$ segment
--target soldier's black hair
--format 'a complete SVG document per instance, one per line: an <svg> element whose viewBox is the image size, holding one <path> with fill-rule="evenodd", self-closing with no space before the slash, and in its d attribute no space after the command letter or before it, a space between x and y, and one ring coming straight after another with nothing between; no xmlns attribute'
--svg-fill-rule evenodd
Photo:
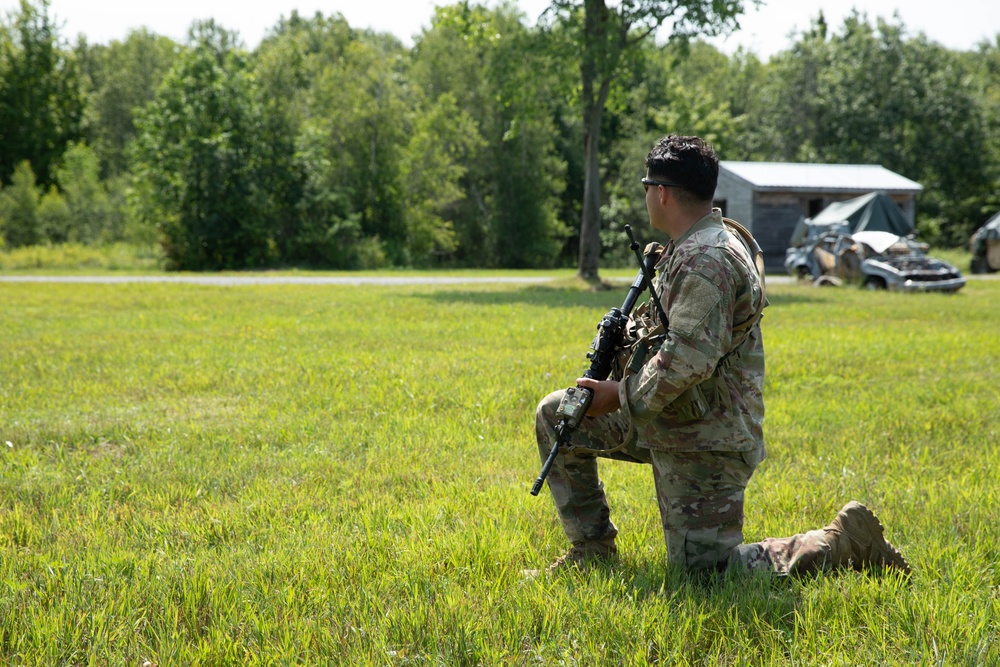
<svg viewBox="0 0 1000 667"><path fill-rule="evenodd" d="M713 199L718 180L719 168L719 159L712 146L699 137L670 135L660 139L646 157L645 164L650 178L678 184L682 193L686 192L693 199L700 203L709 202Z"/></svg>

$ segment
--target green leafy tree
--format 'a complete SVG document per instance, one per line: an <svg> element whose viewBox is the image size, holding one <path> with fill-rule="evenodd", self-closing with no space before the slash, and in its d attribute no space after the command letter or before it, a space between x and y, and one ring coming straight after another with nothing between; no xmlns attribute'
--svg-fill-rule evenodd
<svg viewBox="0 0 1000 667"><path fill-rule="evenodd" d="M723 91L734 130L722 147L723 159L749 161L765 161L773 158L774 148L777 143L775 136L781 129L769 123L759 123L758 119L767 117L773 103L768 96L767 80L769 69L754 53L741 49L728 59L722 78L712 85L714 89Z"/></svg>
<svg viewBox="0 0 1000 667"><path fill-rule="evenodd" d="M258 49L258 56L275 48L286 50L284 61L287 66L286 73L291 76L285 83L299 89L311 87L314 80L325 68L341 61L348 46L360 36L340 14L325 16L320 11L308 18L301 16L297 11L293 11L288 18L281 17L275 27L268 32Z"/></svg>
<svg viewBox="0 0 1000 667"><path fill-rule="evenodd" d="M982 115L985 140L982 149L985 155L986 171L984 177L988 185L977 215L973 215L970 226L976 230L1000 209L1000 33L991 41L984 41L973 51L961 55L966 67L972 74L970 92L974 95Z"/></svg>
<svg viewBox="0 0 1000 667"><path fill-rule="evenodd" d="M81 139L85 100L77 65L71 53L65 50L60 42L57 29L49 13L47 0L41 0L36 4L21 0L20 11L14 15L11 22L0 25L0 155L0 181L8 182L17 164L24 160L29 161L41 185L52 183L52 169L69 142Z"/></svg>
<svg viewBox="0 0 1000 667"><path fill-rule="evenodd" d="M182 48L169 38L142 29L130 31L124 41L116 40L107 45L89 46L83 42L76 47L77 56L89 81L90 97L88 119L88 134L91 145L101 161L103 175L114 176L124 173L128 167L128 148L136 135L135 114L153 99L157 88L180 54Z"/></svg>
<svg viewBox="0 0 1000 667"><path fill-rule="evenodd" d="M519 14L500 12L496 13L500 31L490 70L492 85L498 91L497 130L503 131L491 157L496 168L493 176L496 186L496 229L493 246L499 265L510 268L543 267L553 264L569 231L557 218L558 199L565 187L565 166L553 141L557 131L553 118L556 107L551 100L566 88L559 79L557 63L550 63L542 32L530 32L522 27Z"/></svg>
<svg viewBox="0 0 1000 667"><path fill-rule="evenodd" d="M137 156L137 177L146 183L142 191L151 198L151 212L161 226L164 248L171 267L183 269L233 269L265 265L274 258L266 213L271 207L258 179L261 114L255 102L252 77L245 52L236 47L237 37L212 22L196 23L191 32L191 46L165 78L157 94L138 121Z"/></svg>
<svg viewBox="0 0 1000 667"><path fill-rule="evenodd" d="M297 162L306 172L302 197L297 207L298 217L293 234L289 236L286 245L289 257L309 265L341 269L377 269L387 264L384 249L378 237L366 238L362 233L361 214L353 209L349 190L327 183L328 165L322 151L314 150L320 142L308 142L310 147L298 154Z"/></svg>
<svg viewBox="0 0 1000 667"><path fill-rule="evenodd" d="M116 210L104 184L100 179L100 165L96 154L87 144L70 144L55 172L56 180L62 192L72 223L68 236L72 240L87 244L102 241L121 240L121 213Z"/></svg>
<svg viewBox="0 0 1000 667"><path fill-rule="evenodd" d="M578 275L589 282L599 283L598 268L601 248L600 227L600 167L602 119L612 86L626 56L666 22L671 21L673 36L684 40L699 34L716 35L737 27L737 16L742 13L744 3L739 0L706 1L702 0L623 0L612 7L604 0L554 0L546 12L550 25L558 26L569 35L580 73L580 104L582 115L584 166L584 185L578 268Z"/></svg>
<svg viewBox="0 0 1000 667"><path fill-rule="evenodd" d="M282 18L254 53L254 69L257 82L258 102L263 112L263 167L261 175L274 205L272 232L283 262L337 268L373 268L386 261L377 240L366 240L362 234L360 213L355 211L348 187L330 180L331 154L315 122L308 122L310 112L325 116L326 110L308 107L312 88L325 69L341 61L345 47L357 37L340 15L326 17L319 13L307 19L293 11L289 18Z"/></svg>
<svg viewBox="0 0 1000 667"><path fill-rule="evenodd" d="M351 29L340 15L303 17L294 11L289 18L282 18L253 55L262 109L266 109L264 129L271 150L266 153L268 188L282 204L276 239L284 260L340 268L373 268L388 263L419 263L422 258L411 254L417 249L409 241L410 220L425 208L423 200L401 201L406 186L400 176L419 99L406 82L407 52L393 37Z"/></svg>
<svg viewBox="0 0 1000 667"><path fill-rule="evenodd" d="M329 210L328 192L348 203L344 217L335 222L341 234L348 233L347 220L357 213L362 236L379 245L382 250L368 257L384 255L391 264L402 265L409 263L402 183L400 176L400 154L407 141L407 124L415 101L405 85L405 48L391 36L359 33L335 52L321 51L305 102L306 118L299 133L298 152L308 158L302 163L315 172L308 174L310 185L306 195L319 197L320 210Z"/></svg>
<svg viewBox="0 0 1000 667"><path fill-rule="evenodd" d="M664 96L652 102L651 114L658 117L659 129L675 128L707 138L724 159L745 159L748 148L762 142L756 127L747 124L748 109L757 109L762 103L759 92L765 82L766 68L755 55L740 49L730 58L705 41L696 40L691 42L676 42L656 51L656 59L662 62L661 75L649 81L648 86Z"/></svg>
<svg viewBox="0 0 1000 667"><path fill-rule="evenodd" d="M253 55L252 64L255 81L255 103L261 112L261 122L258 133L260 167L257 172L258 184L268 195L269 210L265 212L281 263L311 261L316 239L304 243L298 238L302 219L297 210L304 193L305 174L296 160L296 141L303 120L302 97L307 80L302 70L304 58L295 39L267 40Z"/></svg>
<svg viewBox="0 0 1000 667"><path fill-rule="evenodd" d="M549 266L557 259L567 229L558 220L559 196L564 186L565 165L559 156L556 121L560 84L548 50L543 47L542 36L523 27L520 13L509 3L493 9L465 2L437 8L431 27L418 37L410 78L431 101L450 95L459 109L468 114L475 124L473 131L484 141L470 144L462 154L454 156L465 168L460 183L467 196L456 202L453 217L457 243L457 262L508 267Z"/></svg>
<svg viewBox="0 0 1000 667"><path fill-rule="evenodd" d="M38 223L41 235L48 242L58 244L70 241L73 224L73 215L65 198L54 184L40 199L37 210Z"/></svg>
<svg viewBox="0 0 1000 667"><path fill-rule="evenodd" d="M458 108L454 97L447 93L440 96L430 108L415 119L409 141L402 154L400 175L404 188L403 195L408 204L405 211L408 254L417 263L426 263L435 256L450 255L458 247L451 218L456 204L466 197L460 183L466 173L465 159L482 148L484 144L470 115Z"/></svg>
<svg viewBox="0 0 1000 667"><path fill-rule="evenodd" d="M609 97L602 134L605 146L601 161L603 194L601 241L601 255L603 263L633 266L635 259L623 230L625 223L639 227L644 238L666 243L668 237L645 226L647 214L638 177L643 160L652 144L660 137L669 133L698 135L711 142L721 154L735 141L739 126L730 111L724 81L729 69L729 59L714 47L704 42L696 41L691 43L672 43L661 47L648 41L633 51Z"/></svg>
<svg viewBox="0 0 1000 667"><path fill-rule="evenodd" d="M39 215L41 192L37 184L35 175L29 162L25 160L19 163L14 170L10 185L0 190L0 229L7 247L17 247L35 245L44 240Z"/></svg>
<svg viewBox="0 0 1000 667"><path fill-rule="evenodd" d="M892 23L879 19L873 24L858 12L847 18L840 32L828 34L823 25L816 25L789 51L773 59L774 102L768 116L757 120L776 126L777 157L783 160L879 164L921 183L925 188L918 202L917 223L928 240L953 245L964 243L977 210L990 190L987 154L981 148L988 143L982 112L975 94L972 76L958 55L920 35L910 39L898 18Z"/></svg>

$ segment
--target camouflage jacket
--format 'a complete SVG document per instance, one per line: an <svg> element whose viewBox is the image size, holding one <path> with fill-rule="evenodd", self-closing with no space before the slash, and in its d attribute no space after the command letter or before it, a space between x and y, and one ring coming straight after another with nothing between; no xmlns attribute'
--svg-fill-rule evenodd
<svg viewBox="0 0 1000 667"><path fill-rule="evenodd" d="M763 414L764 353L759 321L760 312L766 303L763 280L743 239L725 227L720 210L716 209L664 250L657 265L656 288L668 321L665 333L653 308L637 308L627 364L620 371L619 397L638 432L639 446L665 451L746 451L763 445Z"/></svg>

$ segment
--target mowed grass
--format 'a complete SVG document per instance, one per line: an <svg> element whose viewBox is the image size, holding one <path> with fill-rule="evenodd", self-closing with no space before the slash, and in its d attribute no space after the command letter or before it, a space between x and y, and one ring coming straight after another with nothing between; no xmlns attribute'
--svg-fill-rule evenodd
<svg viewBox="0 0 1000 667"><path fill-rule="evenodd" d="M540 466L533 435L534 406L548 392L571 385L587 364L585 354L600 317L624 298L625 288L595 295L570 285L398 287L0 284L0 663L19 665L610 665L994 665L1000 662L1000 281L974 281L955 296L907 295L775 284L763 323L768 359L766 432L769 454L748 488L746 535L750 541L822 527L851 498L872 506L916 570L911 581L852 572L795 581L728 575L703 582L667 568L650 469L611 461L602 467L620 537L622 563L612 568L526 580L520 570L544 566L566 548L550 498L527 494Z"/></svg>

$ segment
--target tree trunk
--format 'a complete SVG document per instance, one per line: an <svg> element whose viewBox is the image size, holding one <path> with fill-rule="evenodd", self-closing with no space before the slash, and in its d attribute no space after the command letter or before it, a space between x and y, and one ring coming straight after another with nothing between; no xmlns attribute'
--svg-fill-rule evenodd
<svg viewBox="0 0 1000 667"><path fill-rule="evenodd" d="M600 282L598 270L601 247L600 236L600 206L601 200L599 162L599 146L602 109L592 102L584 109L584 162L585 178L578 264L578 276L589 283L595 284Z"/></svg>
<svg viewBox="0 0 1000 667"><path fill-rule="evenodd" d="M581 72L584 142L584 164L585 178L578 264L578 276L592 285L600 285L598 269L601 248L600 233L600 206L601 200L599 158L599 150L602 114L610 89L610 74L614 69L618 49L608 43L610 14L604 0L585 0L584 46L581 63Z"/></svg>

